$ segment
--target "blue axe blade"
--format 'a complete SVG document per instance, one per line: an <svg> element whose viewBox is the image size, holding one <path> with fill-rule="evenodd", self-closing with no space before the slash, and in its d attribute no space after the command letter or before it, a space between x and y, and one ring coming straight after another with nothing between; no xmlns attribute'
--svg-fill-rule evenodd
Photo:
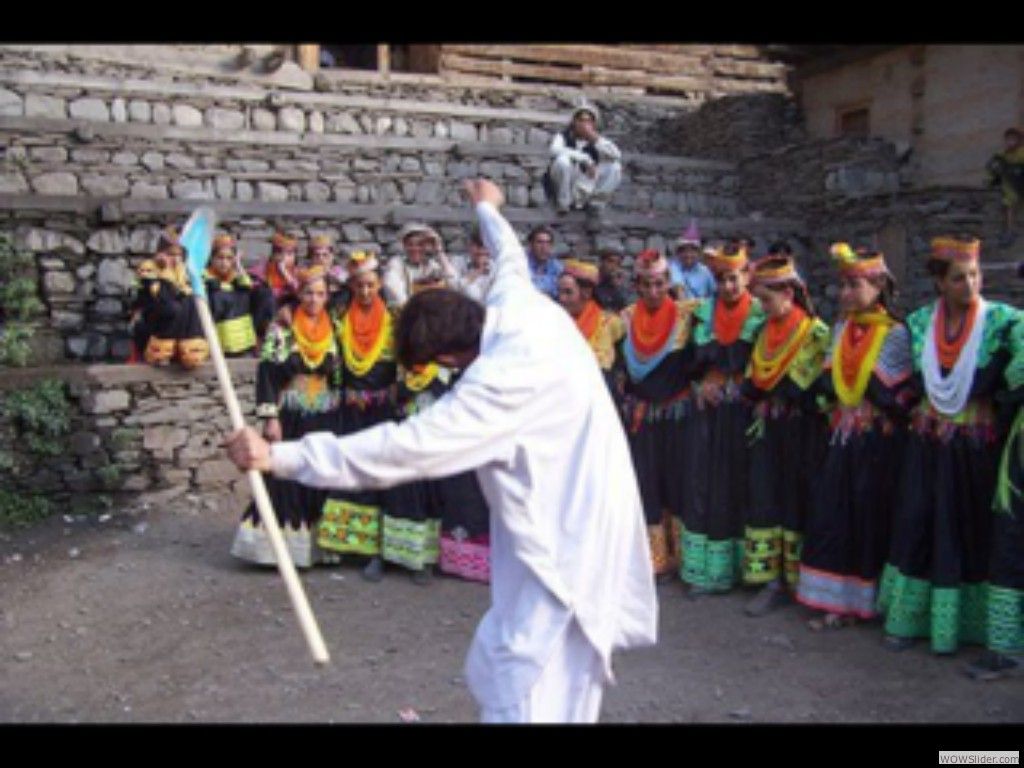
<svg viewBox="0 0 1024 768"><path fill-rule="evenodd" d="M186 267L194 295L206 298L204 274L211 252L217 220L215 212L210 207L201 207L193 213L186 224L179 239L181 245L187 252Z"/></svg>

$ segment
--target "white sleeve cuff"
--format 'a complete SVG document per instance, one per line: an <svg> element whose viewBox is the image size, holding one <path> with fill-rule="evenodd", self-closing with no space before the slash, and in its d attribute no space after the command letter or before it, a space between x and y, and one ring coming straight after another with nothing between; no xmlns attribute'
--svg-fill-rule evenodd
<svg viewBox="0 0 1024 768"><path fill-rule="evenodd" d="M302 468L304 461L299 441L274 442L270 446L271 470L274 475L281 478L294 478Z"/></svg>

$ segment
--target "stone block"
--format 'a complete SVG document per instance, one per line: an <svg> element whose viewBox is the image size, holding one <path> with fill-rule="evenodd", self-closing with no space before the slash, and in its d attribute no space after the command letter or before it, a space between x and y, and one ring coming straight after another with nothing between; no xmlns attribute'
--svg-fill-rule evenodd
<svg viewBox="0 0 1024 768"><path fill-rule="evenodd" d="M214 184L215 193L217 198L223 200L231 199L234 195L234 182L230 177L220 176L215 179Z"/></svg>
<svg viewBox="0 0 1024 768"><path fill-rule="evenodd" d="M334 199L338 202L345 203L353 202L356 196L356 187L350 183L338 183L333 186Z"/></svg>
<svg viewBox="0 0 1024 768"><path fill-rule="evenodd" d="M195 200L209 200L213 198L211 191L206 188L202 182L195 180L188 180L171 183L171 196L178 199Z"/></svg>
<svg viewBox="0 0 1024 768"><path fill-rule="evenodd" d="M67 119L67 105L65 99L42 94L31 93L26 95L24 105L24 113L26 117L36 117L50 119Z"/></svg>
<svg viewBox="0 0 1024 768"><path fill-rule="evenodd" d="M394 120L393 129L396 136L402 137L407 136L410 132L410 124L404 117L396 117Z"/></svg>
<svg viewBox="0 0 1024 768"><path fill-rule="evenodd" d="M391 116L384 115L377 117L375 122L374 131L376 135L381 136L388 134L392 128L393 120Z"/></svg>
<svg viewBox="0 0 1024 768"><path fill-rule="evenodd" d="M189 127L196 128L203 126L203 115L200 110L190 105L184 104L174 104L171 109L174 124L181 127Z"/></svg>
<svg viewBox="0 0 1024 768"><path fill-rule="evenodd" d="M241 111L216 107L212 107L205 112L206 124L216 130L235 131L243 129L245 125L245 116Z"/></svg>
<svg viewBox="0 0 1024 768"><path fill-rule="evenodd" d="M111 118L110 111L107 105L103 100L94 98L80 98L70 102L69 107L69 114L72 119L86 120L100 122L109 122Z"/></svg>
<svg viewBox="0 0 1024 768"><path fill-rule="evenodd" d="M43 174L32 178L32 189L38 194L45 195L68 196L76 195L79 189L78 180L74 174L62 171Z"/></svg>
<svg viewBox="0 0 1024 768"><path fill-rule="evenodd" d="M277 116L277 123L280 130L300 133L304 131L306 126L305 114L302 109L295 107L287 106L280 109Z"/></svg>
<svg viewBox="0 0 1024 768"><path fill-rule="evenodd" d="M128 121L128 117L127 104L123 98L118 97L113 99L111 103L111 117L115 123L124 123Z"/></svg>
<svg viewBox="0 0 1024 768"><path fill-rule="evenodd" d="M147 450L170 450L185 445L189 436L188 430L179 426L163 424L148 426L143 432L143 447Z"/></svg>
<svg viewBox="0 0 1024 768"><path fill-rule="evenodd" d="M87 247L93 251L104 254L124 254L127 250L126 243L121 231L114 229L103 229L95 232L90 236L87 242ZM102 282L103 268L102 263L99 270Z"/></svg>
<svg viewBox="0 0 1024 768"><path fill-rule="evenodd" d="M288 188L283 185L279 184L261 181L256 184L257 199L268 202L286 202L289 198L289 193Z"/></svg>
<svg viewBox="0 0 1024 768"><path fill-rule="evenodd" d="M350 242L369 242L374 240L373 234L363 225L356 223L346 223L341 226L345 241Z"/></svg>
<svg viewBox="0 0 1024 768"><path fill-rule="evenodd" d="M53 310L50 315L50 319L56 329L63 331L72 330L76 330L82 328L84 323L84 316L81 312L76 312L57 310Z"/></svg>
<svg viewBox="0 0 1024 768"><path fill-rule="evenodd" d="M414 138L426 138L431 136L434 134L435 128L434 124L423 120L413 120L410 124L410 129L411 133Z"/></svg>
<svg viewBox="0 0 1024 768"><path fill-rule="evenodd" d="M95 175L83 175L81 181L84 191L91 195L98 196L110 196L114 197L126 195L129 190L129 181L123 176Z"/></svg>
<svg viewBox="0 0 1024 768"><path fill-rule="evenodd" d="M252 111L252 125L254 130L261 131L276 131L277 121L275 114L271 111L264 108L257 108Z"/></svg>
<svg viewBox="0 0 1024 768"><path fill-rule="evenodd" d="M550 143L552 136L550 132L534 127L529 127L526 138L527 140L527 144L538 146L546 146Z"/></svg>
<svg viewBox="0 0 1024 768"><path fill-rule="evenodd" d="M314 202L325 202L331 199L331 187L325 183L317 181L307 182L304 186L304 197L307 201Z"/></svg>
<svg viewBox="0 0 1024 768"><path fill-rule="evenodd" d="M81 399L82 410L87 414L104 414L128 410L130 403L129 393L124 390L98 390L88 391Z"/></svg>
<svg viewBox="0 0 1024 768"><path fill-rule="evenodd" d="M163 154L153 151L147 151L142 155L141 162L144 167L151 171L155 171L162 170L165 165L165 160Z"/></svg>
<svg viewBox="0 0 1024 768"><path fill-rule="evenodd" d="M479 164L479 174L499 181L504 175L504 164L499 162L491 161L484 161Z"/></svg>
<svg viewBox="0 0 1024 768"><path fill-rule="evenodd" d="M108 258L102 260L99 264L96 281L101 295L114 296L127 293L132 289L134 282L134 276L126 260L122 258Z"/></svg>
<svg viewBox="0 0 1024 768"><path fill-rule="evenodd" d="M76 162L87 164L95 164L106 163L110 161L111 152L105 150L88 148L78 148L71 151L72 159Z"/></svg>
<svg viewBox="0 0 1024 768"><path fill-rule="evenodd" d="M236 466L229 460L204 461L196 468L195 481L200 486L220 485L229 483L238 479L240 473Z"/></svg>
<svg viewBox="0 0 1024 768"><path fill-rule="evenodd" d="M513 133L511 129L507 127L491 127L488 131L488 141L501 144L513 144Z"/></svg>
<svg viewBox="0 0 1024 768"><path fill-rule="evenodd" d="M152 110L151 106L148 102L140 100L131 100L128 104L128 114L129 118L132 122L149 123L152 118Z"/></svg>
<svg viewBox="0 0 1024 768"><path fill-rule="evenodd" d="M478 132L476 126L472 124L456 121L452 121L449 132L449 135L452 139L460 141L478 141Z"/></svg>
<svg viewBox="0 0 1024 768"><path fill-rule="evenodd" d="M165 161L167 165L173 168L181 170L188 170L195 169L197 164L194 158L188 155L181 153L171 153L165 156Z"/></svg>
<svg viewBox="0 0 1024 768"><path fill-rule="evenodd" d="M115 165L126 166L132 166L138 164L139 160L139 157L136 153L128 151L121 151L113 154L112 161Z"/></svg>
<svg viewBox="0 0 1024 768"><path fill-rule="evenodd" d="M92 309L95 314L102 317L120 317L124 312L124 307L121 301L113 298L101 298L95 302Z"/></svg>
<svg viewBox="0 0 1024 768"><path fill-rule="evenodd" d="M162 103L153 104L152 111L152 118L154 124L161 125L171 125L173 118L173 114L170 106Z"/></svg>
<svg viewBox="0 0 1024 768"><path fill-rule="evenodd" d="M0 194L25 194L29 192L29 185L25 177L22 173L13 171L0 171Z"/></svg>
<svg viewBox="0 0 1024 768"><path fill-rule="evenodd" d="M351 114L343 112L333 114L328 117L326 123L326 129L328 133L359 134L363 132L359 124Z"/></svg>
<svg viewBox="0 0 1024 768"><path fill-rule="evenodd" d="M417 189L415 202L422 204L444 203L445 192L440 182L429 180L420 184Z"/></svg>
<svg viewBox="0 0 1024 768"><path fill-rule="evenodd" d="M517 207L529 207L529 189L523 185L517 185L512 187L508 191L508 200L511 205Z"/></svg>
<svg viewBox="0 0 1024 768"><path fill-rule="evenodd" d="M235 194L238 200L245 202L250 201L254 198L253 188L251 184L245 181L237 181L235 187Z"/></svg>
<svg viewBox="0 0 1024 768"><path fill-rule="evenodd" d="M433 133L436 138L445 139L449 137L450 133L448 125L442 121L438 121L434 124Z"/></svg>
<svg viewBox="0 0 1024 768"><path fill-rule="evenodd" d="M43 283L44 290L47 295L54 294L69 294L75 292L76 282L74 276L67 272L46 272L44 276Z"/></svg>
<svg viewBox="0 0 1024 768"><path fill-rule="evenodd" d="M547 202L547 196L542 186L538 184L531 187L530 192L530 202L535 207L543 207Z"/></svg>
<svg viewBox="0 0 1024 768"><path fill-rule="evenodd" d="M325 131L325 120L322 112L316 111L310 111L308 118L309 129L311 133L318 134L323 134Z"/></svg>
<svg viewBox="0 0 1024 768"><path fill-rule="evenodd" d="M133 184L130 191L130 196L135 198L152 199L167 199L169 195L166 184L151 183L140 181Z"/></svg>
<svg viewBox="0 0 1024 768"><path fill-rule="evenodd" d="M399 160L399 170L403 172L420 172L423 168L420 160L416 157L404 156Z"/></svg>

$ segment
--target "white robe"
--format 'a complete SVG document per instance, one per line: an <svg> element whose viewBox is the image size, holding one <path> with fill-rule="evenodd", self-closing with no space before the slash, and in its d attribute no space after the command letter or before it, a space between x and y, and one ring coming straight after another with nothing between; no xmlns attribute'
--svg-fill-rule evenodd
<svg viewBox="0 0 1024 768"><path fill-rule="evenodd" d="M399 424L389 422L342 438L322 432L272 446L273 473L314 486L347 489L378 489L420 478L435 478L475 469L491 511L492 605L478 627L466 662L467 683L482 708L514 707L526 698L574 622L599 656L605 681L612 681L611 650L652 644L656 641L657 603L642 507L626 437L593 354L565 310L533 288L525 255L511 227L491 204L481 203L476 207L486 245L495 258L495 280L488 294L480 353L454 388L429 408Z"/></svg>

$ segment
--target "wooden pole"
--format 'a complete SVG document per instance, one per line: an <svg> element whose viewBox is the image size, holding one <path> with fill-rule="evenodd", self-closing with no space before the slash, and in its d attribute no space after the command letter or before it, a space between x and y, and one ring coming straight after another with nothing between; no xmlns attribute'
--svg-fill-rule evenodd
<svg viewBox="0 0 1024 768"><path fill-rule="evenodd" d="M390 52L388 44L378 44L377 48L378 56L378 72L385 77L389 76L390 68Z"/></svg>
<svg viewBox="0 0 1024 768"><path fill-rule="evenodd" d="M261 521L268 535L280 574L284 580L292 604L315 662L321 665L329 664L330 658L317 622L309 604L286 546L261 473L253 468L247 474ZM246 427L240 407L220 345L215 326L206 299L197 295L194 298L224 398L228 408L233 431L237 432Z"/></svg>
<svg viewBox="0 0 1024 768"><path fill-rule="evenodd" d="M297 46L299 64L302 69L312 74L316 74L319 70L320 64L320 46L317 44L301 44Z"/></svg>

